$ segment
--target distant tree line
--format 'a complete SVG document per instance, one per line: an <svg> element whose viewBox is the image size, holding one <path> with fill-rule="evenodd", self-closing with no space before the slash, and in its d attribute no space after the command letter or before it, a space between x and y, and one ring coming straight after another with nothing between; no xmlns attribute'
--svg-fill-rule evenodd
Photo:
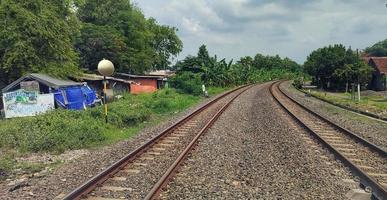
<svg viewBox="0 0 387 200"><path fill-rule="evenodd" d="M232 61L226 61L226 59L219 60L217 56L210 56L208 51L205 45L201 45L196 56L188 56L174 65L174 69L177 70L177 76L173 77L172 84L174 87L179 88L185 92L189 93L200 94L202 85L223 87L232 86L271 80L278 79L289 79L294 78L301 74L303 70L300 65L288 58L282 58L278 56L265 56L258 54L253 58L249 56L243 57L235 63Z"/></svg>
<svg viewBox="0 0 387 200"><path fill-rule="evenodd" d="M152 69L165 68L170 64L170 59L182 51L182 43L176 34L177 28L158 24L154 18L146 19L139 8L135 6L128 0L108 0L104 1L96 0L21 0L17 1L11 0L1 0L0 6L0 57L0 85L9 83L27 72L44 72L59 77L66 77L79 72L79 68L86 68L90 70L95 70L99 61L103 58L112 60L117 70L122 72L139 73Z"/></svg>

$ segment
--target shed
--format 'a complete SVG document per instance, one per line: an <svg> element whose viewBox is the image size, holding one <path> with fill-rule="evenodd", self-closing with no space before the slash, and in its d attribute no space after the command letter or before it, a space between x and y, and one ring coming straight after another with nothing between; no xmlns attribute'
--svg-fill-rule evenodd
<svg viewBox="0 0 387 200"><path fill-rule="evenodd" d="M374 70L373 74L372 72L372 77L371 82L369 85L369 89L377 91L382 91L387 89L387 57L369 57L368 61L368 65L370 65Z"/></svg>
<svg viewBox="0 0 387 200"><path fill-rule="evenodd" d="M125 93L130 92L130 85L135 83L133 81L117 78L108 76L106 79L108 82L108 86L107 84L108 89L112 90L114 94L121 94ZM82 76L75 78L78 80L85 82L99 94L103 94L103 76L94 74L83 74Z"/></svg>
<svg viewBox="0 0 387 200"><path fill-rule="evenodd" d="M2 89L2 93L6 93L22 89L26 91L37 91L38 94L53 94L55 102L58 107L62 107L68 109L83 109L87 106L93 106L96 98L95 91L89 88L86 84L69 80L64 80L55 78L45 74L33 73L24 76L18 79Z"/></svg>
<svg viewBox="0 0 387 200"><path fill-rule="evenodd" d="M21 88L20 85L22 82L29 81L35 81L39 83L39 92L44 94L49 93L53 90L65 87L76 86L80 86L84 84L68 80L63 80L55 78L45 74L34 73L23 76L2 89L2 93L17 90Z"/></svg>
<svg viewBox="0 0 387 200"><path fill-rule="evenodd" d="M131 84L130 88L130 92L133 94L146 93L150 93L154 92L163 87L164 87L165 82L167 79L166 77L158 75L135 75L123 73L117 73L116 76L120 78L135 82L137 84Z"/></svg>

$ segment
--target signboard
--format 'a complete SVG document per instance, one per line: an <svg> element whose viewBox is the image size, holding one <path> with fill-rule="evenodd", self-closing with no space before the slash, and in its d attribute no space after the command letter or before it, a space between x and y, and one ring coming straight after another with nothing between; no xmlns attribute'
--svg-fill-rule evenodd
<svg viewBox="0 0 387 200"><path fill-rule="evenodd" d="M46 112L55 108L54 99L54 94L38 94L38 92L26 91L21 89L16 91L5 93L3 95L3 100L5 116L7 118L33 116L37 115L37 114Z"/></svg>
<svg viewBox="0 0 387 200"><path fill-rule="evenodd" d="M25 90L26 91L40 91L39 88L39 83L36 81L22 81L24 82L20 82L20 88Z"/></svg>

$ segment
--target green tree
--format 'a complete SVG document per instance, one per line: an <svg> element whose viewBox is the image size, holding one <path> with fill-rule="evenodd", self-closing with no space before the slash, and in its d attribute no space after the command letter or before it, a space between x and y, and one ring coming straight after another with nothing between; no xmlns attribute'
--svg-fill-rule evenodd
<svg viewBox="0 0 387 200"><path fill-rule="evenodd" d="M69 75L77 73L77 65L78 57L73 47L73 38L78 32L78 23L73 10L73 1L47 0L36 0L32 1L26 0L21 0L17 1L11 0L2 0L0 3L0 21L1 25L0 34L0 81L7 84L26 73L33 72L44 72L59 77L68 77Z"/></svg>
<svg viewBox="0 0 387 200"><path fill-rule="evenodd" d="M377 43L372 46L365 49L365 52L370 56L376 56L378 57L387 56L387 39L382 41L381 41Z"/></svg>
<svg viewBox="0 0 387 200"><path fill-rule="evenodd" d="M304 65L306 72L312 76L314 83L323 88L336 89L343 89L349 83L359 83L364 85L368 82L371 75L372 69L363 62L357 54L350 49L346 49L343 45L329 45L331 46L321 48L314 51L308 56L307 60Z"/></svg>
<svg viewBox="0 0 387 200"><path fill-rule="evenodd" d="M158 69L166 69L171 64L170 59L176 57L182 50L183 46L182 42L176 34L177 28L164 25L158 25L155 19L151 18L148 21L151 31L153 35L152 44L155 51L155 56L153 64L153 68Z"/></svg>
<svg viewBox="0 0 387 200"><path fill-rule="evenodd" d="M169 60L172 56L176 56L182 49L182 44L176 34L177 29L171 27L158 25L154 19L146 19L140 9L133 5L127 0L109 0L105 1L95 0L85 0L83 3L78 5L78 17L83 23L92 24L99 30L103 28L110 29L107 37L100 34L99 40L108 42L105 44L111 44L124 42L124 44L112 51L111 47L94 49L100 51L95 55L111 55L116 61L115 65L117 66L118 70L124 72L141 73L145 71L157 68L164 68L169 64ZM95 48L92 46L85 46L92 44L82 40L88 39L82 36L78 41L77 46L84 46L79 49L81 56L89 54L82 50ZM112 38L119 38L119 41L111 41ZM82 31L86 31L90 32L90 29L82 28ZM90 66L94 63L89 63L88 66ZM99 34L93 34L95 37ZM93 58L87 60L93 61Z"/></svg>
<svg viewBox="0 0 387 200"><path fill-rule="evenodd" d="M80 54L80 64L81 66L90 70L95 70L99 62L103 57L110 60L114 63L119 63L119 65L116 65L117 71L123 71L129 67L129 60L128 55L120 52L124 52L128 50L128 48L125 42L125 39L118 31L107 26L100 26L88 23L84 23L82 27L80 36L77 39L75 46L77 50Z"/></svg>

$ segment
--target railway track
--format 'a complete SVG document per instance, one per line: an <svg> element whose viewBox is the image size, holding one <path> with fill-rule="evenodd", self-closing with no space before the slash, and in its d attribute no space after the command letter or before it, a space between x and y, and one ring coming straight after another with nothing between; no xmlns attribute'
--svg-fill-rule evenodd
<svg viewBox="0 0 387 200"><path fill-rule="evenodd" d="M275 100L300 124L309 131L314 138L315 138L334 154L337 159L338 159L351 170L354 175L358 177L362 186L369 190L371 190L374 196L379 199L387 199L387 152L381 148L360 137L354 133L338 125L316 113L299 103L291 97L286 94L280 87L281 82L276 82L271 85L270 90Z"/></svg>
<svg viewBox="0 0 387 200"><path fill-rule="evenodd" d="M144 144L98 174L63 198L66 200L75 199L106 200L121 199L152 199L157 198L164 186L176 172L179 166L194 147L202 134L210 127L231 103L236 98L252 86L244 86L230 91L211 101L168 128Z"/></svg>

